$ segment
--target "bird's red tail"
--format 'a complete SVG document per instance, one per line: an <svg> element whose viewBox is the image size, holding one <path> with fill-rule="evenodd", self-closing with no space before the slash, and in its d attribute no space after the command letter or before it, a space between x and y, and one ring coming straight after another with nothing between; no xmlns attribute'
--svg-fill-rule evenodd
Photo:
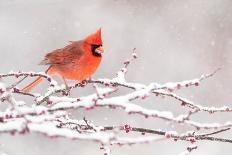
<svg viewBox="0 0 232 155"><path fill-rule="evenodd" d="M35 87L39 84L44 80L43 77L38 77L38 78L28 85L21 90L23 92L29 92ZM50 69L51 71L51 65L46 71L45 73L49 74Z"/></svg>

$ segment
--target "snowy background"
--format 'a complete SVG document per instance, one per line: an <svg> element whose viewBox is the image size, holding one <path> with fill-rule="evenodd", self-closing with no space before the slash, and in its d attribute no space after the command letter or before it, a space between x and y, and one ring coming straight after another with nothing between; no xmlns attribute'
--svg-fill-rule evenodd
<svg viewBox="0 0 232 155"><path fill-rule="evenodd" d="M200 87L180 90L178 94L191 100L198 104L209 106L221 106L225 105L232 106L232 90L231 86L232 78L232 1L228 0L129 0L122 1L118 0L92 0L88 1L72 0L42 0L38 1L22 0L0 0L0 73L6 73L11 70L36 71L44 71L46 67L37 65L46 53L66 45L68 41L81 39L101 26L105 50L104 57L100 67L94 77L99 78L105 77L111 78L122 65L123 61L131 56L132 48L136 47L139 58L130 66L127 77L127 81L146 83L155 82L164 83L170 81L181 81L198 77L202 74L211 72L221 66L222 70L213 77L203 82ZM52 139L36 134L31 134L26 136L18 135L13 136L7 135L0 135L0 150L13 155L50 154L62 155L67 154L90 154L101 155L102 153L97 143L64 139ZM92 111L78 110L74 113L77 119L85 117L99 125L116 125L127 123L138 127L155 128L171 130L186 131L181 126L173 127L173 124L168 124L161 120L143 118L139 116L129 116L122 110L110 110L106 108L101 108ZM132 154L136 155L145 154L178 154L186 148L187 142L174 142L166 140L149 144L118 147L113 147L113 155ZM209 154L213 155L220 154L229 155L232 150L231 144L198 142L199 148L192 153L193 155L202 154ZM177 115L184 111L180 106L172 104L173 100L154 97L143 103L145 107L162 110L171 110ZM200 113L195 116L194 120L202 122L225 122L232 119L232 114L218 113L212 116ZM71 95L73 96L85 95L93 91L90 85L83 90L78 90ZM231 131L220 135L231 139ZM35 91L42 91L46 87L45 83Z"/></svg>

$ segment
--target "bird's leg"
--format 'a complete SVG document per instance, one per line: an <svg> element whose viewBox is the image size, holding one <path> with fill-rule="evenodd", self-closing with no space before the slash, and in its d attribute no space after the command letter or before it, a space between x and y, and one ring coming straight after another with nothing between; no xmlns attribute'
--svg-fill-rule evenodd
<svg viewBox="0 0 232 155"><path fill-rule="evenodd" d="M98 99L102 99L103 97L104 96L100 95L97 84L96 83L92 83L92 85L96 92ZM90 76L88 80L87 78L87 80L91 81L91 77Z"/></svg>
<svg viewBox="0 0 232 155"><path fill-rule="evenodd" d="M68 89L68 86L66 81L64 77L61 78L63 79L66 89Z"/></svg>
<svg viewBox="0 0 232 155"><path fill-rule="evenodd" d="M64 93L66 93L63 95L69 96L70 94L70 90L67 83L65 78L63 76L62 78L63 80L66 88Z"/></svg>

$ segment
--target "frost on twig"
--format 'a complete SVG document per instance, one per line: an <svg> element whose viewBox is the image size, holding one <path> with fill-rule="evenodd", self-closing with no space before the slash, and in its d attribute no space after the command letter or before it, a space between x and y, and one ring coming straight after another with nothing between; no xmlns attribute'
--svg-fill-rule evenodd
<svg viewBox="0 0 232 155"><path fill-rule="evenodd" d="M82 96L71 97L65 92L67 89L64 85L60 85L51 77L42 72L38 73L32 72L10 72L6 74L0 74L0 79L11 78L16 78L16 83L8 85L4 83L0 82L0 100L7 103L8 108L0 111L0 133L21 134L28 134L33 132L45 135L48 137L60 137L79 140L86 140L98 142L105 155L109 155L111 151L110 149L111 145L121 145L144 144L161 140L187 141L192 144L181 154L189 154L192 150L197 149L196 141L206 141L216 142L232 143L232 139L219 137L218 138L217 134L228 131L232 127L232 123L229 119L224 123L204 123L191 120L192 116L200 112L205 112L208 114L227 112L232 112L232 108L228 106L218 107L207 107L193 102L176 94L175 91L184 88L199 86L201 82L214 75L219 69L210 74L206 74L194 79L177 82L168 82L164 84L160 84L153 82L147 85L139 83L131 83L126 80L126 74L131 63L137 56L134 48L131 58L125 61L123 67L117 72L116 76L112 78L90 79L69 86L68 88L70 91L78 87L81 88L88 84L92 84L94 88L94 92L88 95ZM185 127L192 128L191 131L181 133L174 131L155 129L149 129L142 127L135 127L128 124L116 124L112 126L97 125L86 119L79 120L66 111L71 110L76 110L82 108L94 110L94 109L103 107L113 109L119 108L124 110L126 114L137 115L147 118L153 118L148 121L160 119L175 125L179 124ZM156 109L150 109L146 108L141 104L135 104L136 99L142 102L142 100L152 96L168 96L188 111L187 113L176 115L171 111L160 111ZM47 80L49 84L46 92L42 93L25 93L20 91L18 84L23 80L31 77L42 77ZM29 104L23 101L16 101L15 94L33 98L34 104ZM121 88L132 89L129 93L121 95L113 95ZM136 137L129 135L134 132L140 134ZM119 133L127 133L127 136L123 136ZM199 129L204 129L204 133Z"/></svg>

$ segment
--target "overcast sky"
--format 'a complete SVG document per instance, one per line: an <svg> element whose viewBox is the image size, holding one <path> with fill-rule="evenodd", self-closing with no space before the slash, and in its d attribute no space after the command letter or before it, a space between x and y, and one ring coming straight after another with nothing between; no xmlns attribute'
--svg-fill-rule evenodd
<svg viewBox="0 0 232 155"><path fill-rule="evenodd" d="M125 59L129 58L133 48L136 48L139 58L130 65L127 80L133 82L139 82L147 84L151 82L165 83L171 81L180 81L198 77L202 74L211 72L217 68L222 67L215 77L205 81L197 88L186 89L177 93L199 104L213 106L232 105L232 90L231 86L232 78L232 0L226 0L104 0L91 0L87 1L75 0L0 0L0 73L6 73L12 70L33 71L44 71L46 67L37 65L46 53L66 45L71 40L79 40L101 27L105 51L102 63L94 77L99 78L105 77L109 78L113 77ZM49 139L40 135L33 134L26 136L17 136L1 135L0 149L13 155L38 154L42 152L46 155L53 153L58 155L67 154L102 154L97 143L73 141L62 139ZM141 127L167 128L171 131L171 127L162 121L128 116L121 110L100 109L90 112L79 110L76 114L78 118L86 117L99 123L109 124L128 123ZM135 155L148 154L179 154L188 144L166 141L162 141L146 145L139 145L123 147L114 147L113 154L131 154ZM229 155L231 151L231 145L214 143L200 143L199 148L191 154L204 154L216 155L220 154ZM164 100L153 98L147 106L154 109L165 110L172 110L176 114L182 113L179 106L170 106L172 100ZM193 119L204 122L210 120L224 122L230 119L232 115L227 114L213 116L198 115ZM36 90L41 91L45 84ZM89 93L90 89L86 89L84 93ZM232 134L228 132L227 137ZM78 93L83 93L81 89ZM117 116L121 116L120 121Z"/></svg>

